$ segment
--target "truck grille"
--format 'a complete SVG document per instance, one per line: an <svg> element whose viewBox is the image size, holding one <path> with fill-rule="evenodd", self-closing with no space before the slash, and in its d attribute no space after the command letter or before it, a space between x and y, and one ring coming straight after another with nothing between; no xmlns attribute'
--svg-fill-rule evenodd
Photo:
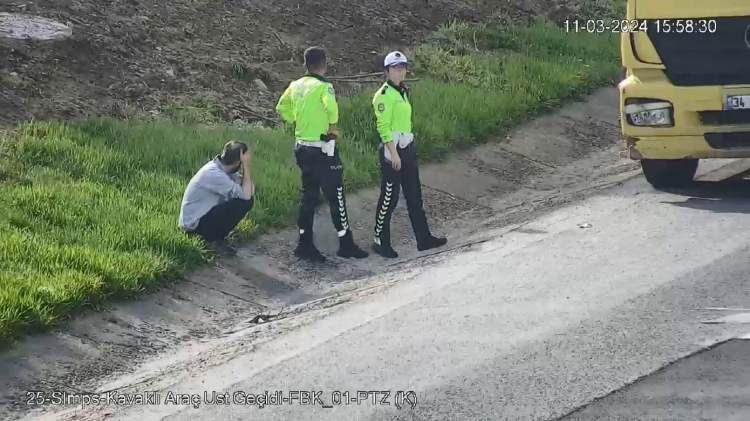
<svg viewBox="0 0 750 421"><path fill-rule="evenodd" d="M666 67L665 73L675 86L728 85L750 84L750 15L741 17L704 18L700 19L715 19L717 24L715 33L696 33L690 34L657 32L656 21L649 21L648 35Z"/></svg>
<svg viewBox="0 0 750 421"><path fill-rule="evenodd" d="M740 132L738 133L707 133L703 136L707 142L712 148L717 149L745 148L750 147L750 132Z"/></svg>
<svg viewBox="0 0 750 421"><path fill-rule="evenodd" d="M750 124L750 110L733 110L729 111L705 111L699 113L700 119L703 124L717 126Z"/></svg>

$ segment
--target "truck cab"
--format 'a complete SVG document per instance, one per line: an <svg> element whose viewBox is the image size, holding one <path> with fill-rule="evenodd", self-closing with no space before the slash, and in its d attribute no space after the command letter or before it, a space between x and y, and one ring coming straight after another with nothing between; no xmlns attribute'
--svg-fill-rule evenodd
<svg viewBox="0 0 750 421"><path fill-rule="evenodd" d="M626 74L619 86L620 96L621 126L630 158L640 161L646 179L657 188L682 186L692 182L700 159L719 158L750 158L750 0L687 1L683 0L629 0L627 6L627 24L621 34L621 55Z"/></svg>

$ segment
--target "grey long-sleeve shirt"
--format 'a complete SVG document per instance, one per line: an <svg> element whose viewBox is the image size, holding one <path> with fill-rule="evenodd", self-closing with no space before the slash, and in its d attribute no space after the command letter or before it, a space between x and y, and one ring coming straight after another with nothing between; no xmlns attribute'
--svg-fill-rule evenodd
<svg viewBox="0 0 750 421"><path fill-rule="evenodd" d="M198 227L200 219L216 206L230 200L237 199L250 200L251 197L246 195L241 185L241 176L237 174L227 174L219 160L215 158L204 165L193 177L190 181L183 196L178 225L184 230L193 231Z"/></svg>

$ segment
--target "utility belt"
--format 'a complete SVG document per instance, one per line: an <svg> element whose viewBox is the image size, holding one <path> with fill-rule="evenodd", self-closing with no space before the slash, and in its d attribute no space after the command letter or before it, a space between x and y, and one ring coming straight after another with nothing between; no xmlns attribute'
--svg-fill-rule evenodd
<svg viewBox="0 0 750 421"><path fill-rule="evenodd" d="M393 141L397 148L398 149L405 149L409 146L414 142L414 133L394 132L392 138L393 136ZM383 146L385 159L391 162L391 154L389 148Z"/></svg>
<svg viewBox="0 0 750 421"><path fill-rule="evenodd" d="M322 153L332 158L335 154L335 147L336 139L334 138L327 137L327 135L321 135L321 141L312 141L297 139L296 144L300 146L315 148L320 149Z"/></svg>
<svg viewBox="0 0 750 421"><path fill-rule="evenodd" d="M396 142L397 147L401 149L406 149L414 140L414 133L398 132L394 132L392 136L394 142Z"/></svg>

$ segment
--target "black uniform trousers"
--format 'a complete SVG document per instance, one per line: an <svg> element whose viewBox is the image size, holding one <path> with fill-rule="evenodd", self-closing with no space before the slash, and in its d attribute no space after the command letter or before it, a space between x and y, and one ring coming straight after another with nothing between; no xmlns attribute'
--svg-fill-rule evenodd
<svg viewBox="0 0 750 421"><path fill-rule="evenodd" d="M224 240L228 235L250 211L254 203L254 199L250 197L250 200L236 199L230 200L214 207L205 215L200 219L199 224L194 233L199 235L204 239L211 242Z"/></svg>
<svg viewBox="0 0 750 421"><path fill-rule="evenodd" d="M321 189L329 204L332 221L340 238L349 231L349 225L343 183L343 165L339 157L338 150L335 150L334 156L330 157L319 148L301 145L296 145L295 150L296 161L301 171L302 188L298 220L298 227L306 233L312 233L315 212Z"/></svg>
<svg viewBox="0 0 750 421"><path fill-rule="evenodd" d="M431 235L429 230L423 205L421 186L417 156L416 146L413 141L406 149L397 148L402 164L401 170L397 172L393 169L390 161L385 158L384 146L380 145L379 152L381 171L381 192L377 206L375 226L375 242L390 245L390 223L392 214L398 203L400 190L402 189L406 200L410 221L418 243L425 241Z"/></svg>

